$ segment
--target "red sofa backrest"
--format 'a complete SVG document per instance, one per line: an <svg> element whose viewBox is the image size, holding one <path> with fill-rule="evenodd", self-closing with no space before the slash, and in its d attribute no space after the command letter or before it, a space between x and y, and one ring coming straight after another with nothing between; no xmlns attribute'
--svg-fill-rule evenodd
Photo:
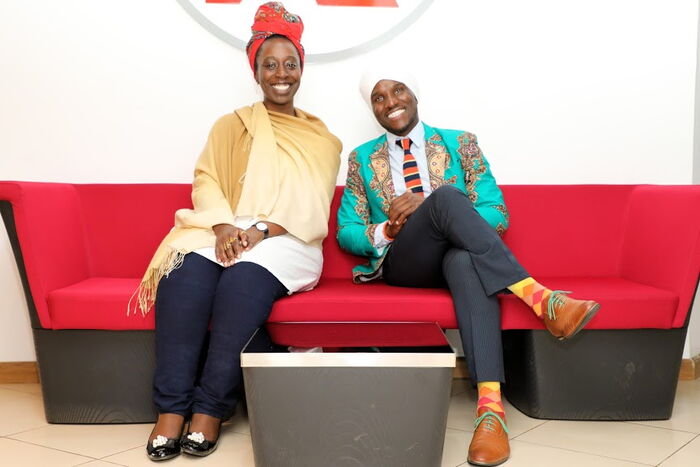
<svg viewBox="0 0 700 467"><path fill-rule="evenodd" d="M333 278L352 278L352 267L363 262L368 262L363 258L354 256L341 250L336 239L337 225L337 212L343 192L344 186L336 187L334 198L331 205L331 213L329 221L329 226L328 235L323 243L324 263L322 277Z"/></svg>
<svg viewBox="0 0 700 467"><path fill-rule="evenodd" d="M510 227L503 238L532 275L558 276L618 276L624 228L630 196L635 187L631 185L563 185L559 186L511 185L501 187L511 216ZM339 248L335 236L337 225L336 214L344 187L337 187L331 210L332 214L329 225L329 235L324 244L324 277L350 278L352 267L367 260L342 252Z"/></svg>
<svg viewBox="0 0 700 467"><path fill-rule="evenodd" d="M191 208L191 184L130 184L95 184L91 185L75 185L80 201L90 275L105 277L141 277L161 240L173 226L175 210L182 208ZM323 243L324 253L323 277L350 278L352 267L364 260L346 253L339 248L335 236L337 225L336 214L344 187L336 187L329 224L329 234Z"/></svg>
<svg viewBox="0 0 700 467"><path fill-rule="evenodd" d="M700 271L700 185L686 186L668 186L640 185L635 188L627 210L627 222L620 262L620 275L634 281L673 291L679 295L678 309L672 327L681 327L685 321L698 285L698 271Z"/></svg>
<svg viewBox="0 0 700 467"><path fill-rule="evenodd" d="M636 186L560 186L510 185L502 188L511 217L510 227L503 238L529 272L537 276L599 276L618 275L620 270L622 242L631 193ZM174 213L178 208L191 208L190 191L192 186L185 184L96 184L92 185L74 185L80 204L80 213L83 226L89 275L107 277L138 277L142 274L158 244L173 225ZM337 226L336 212L342 195L343 187L337 187L332 204L328 236L324 242L324 263L323 278L350 278L352 267L366 260L340 250L335 237Z"/></svg>
<svg viewBox="0 0 700 467"><path fill-rule="evenodd" d="M92 185L75 185L80 199L90 275L104 277L141 277L161 241L173 226L175 210L182 208L191 208L191 184L94 184Z"/></svg>
<svg viewBox="0 0 700 467"><path fill-rule="evenodd" d="M608 185L554 186L513 186L501 186L511 215L511 226L503 238L528 271L535 276L618 276L671 291L679 295L680 301L673 327L682 326L697 283L700 264L700 186ZM50 292L94 276L138 278L142 275L157 245L173 225L174 211L191 206L189 184L170 185L166 184L85 185L21 182L0 182L0 200L10 200L14 209L17 231L33 299L44 326L50 326L46 298ZM343 187L337 187L332 206L328 236L324 242L324 277L350 279L352 267L364 260L340 251L335 236L337 228L336 213Z"/></svg>
<svg viewBox="0 0 700 467"><path fill-rule="evenodd" d="M615 276L619 274L620 257L629 201L635 186L628 185L509 185L501 187L510 215L510 226L504 236L504 240L524 267L534 276Z"/></svg>
<svg viewBox="0 0 700 467"><path fill-rule="evenodd" d="M85 249L85 240L79 199L75 185L31 182L0 182L0 200L9 200L12 205L16 230L31 291L39 316L48 316L46 305L46 296L53 290L67 286L85 279L90 276L88 258Z"/></svg>

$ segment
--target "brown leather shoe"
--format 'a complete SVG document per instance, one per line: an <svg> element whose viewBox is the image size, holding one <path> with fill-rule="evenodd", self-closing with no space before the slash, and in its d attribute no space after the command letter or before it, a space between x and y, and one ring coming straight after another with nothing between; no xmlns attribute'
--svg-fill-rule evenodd
<svg viewBox="0 0 700 467"><path fill-rule="evenodd" d="M477 418L475 424L475 429L468 453L468 462L473 465L482 466L497 466L509 459L510 451L508 433L505 423L498 415L484 407L479 409Z"/></svg>
<svg viewBox="0 0 700 467"><path fill-rule="evenodd" d="M547 310L543 315L544 324L551 334L561 340L571 338L583 328L597 312L601 306L596 302L591 300L579 300L571 298L566 295L571 292L557 291L553 291L543 302L542 307Z"/></svg>

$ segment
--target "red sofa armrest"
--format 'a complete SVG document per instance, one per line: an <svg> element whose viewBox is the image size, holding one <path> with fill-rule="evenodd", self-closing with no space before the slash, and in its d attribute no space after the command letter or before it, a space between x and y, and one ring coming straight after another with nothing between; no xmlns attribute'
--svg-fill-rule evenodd
<svg viewBox="0 0 700 467"><path fill-rule="evenodd" d="M700 273L700 185L661 186L647 185L639 185L632 193L628 210L621 258L620 274L624 278L671 291L679 295L679 302L672 325L675 329L685 324L698 282Z"/></svg>
<svg viewBox="0 0 700 467"><path fill-rule="evenodd" d="M64 287L89 277L89 269L80 203L74 186L70 184L23 182L0 182L0 201L7 201L11 203L17 238L24 263L27 281L41 327L52 328L47 303L48 294L53 290Z"/></svg>

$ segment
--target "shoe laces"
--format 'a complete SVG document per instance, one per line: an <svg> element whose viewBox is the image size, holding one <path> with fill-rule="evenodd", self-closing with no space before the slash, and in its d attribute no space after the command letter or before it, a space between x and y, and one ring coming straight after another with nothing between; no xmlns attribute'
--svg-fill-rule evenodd
<svg viewBox="0 0 700 467"><path fill-rule="evenodd" d="M491 411L485 412L475 420L474 428L476 428L483 422L486 429L493 432L495 431L495 427L496 421L500 422L500 423L504 430L508 435L509 431L505 423L501 417L497 414Z"/></svg>
<svg viewBox="0 0 700 467"><path fill-rule="evenodd" d="M547 314L550 320L556 320L556 309L563 307L565 303L566 295L572 293L571 291L555 290L550 294L547 306Z"/></svg>

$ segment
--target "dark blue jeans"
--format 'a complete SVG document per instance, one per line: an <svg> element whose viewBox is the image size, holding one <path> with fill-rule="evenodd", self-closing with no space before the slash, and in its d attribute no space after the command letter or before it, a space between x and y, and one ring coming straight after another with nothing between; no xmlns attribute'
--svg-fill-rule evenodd
<svg viewBox="0 0 700 467"><path fill-rule="evenodd" d="M266 321L274 301L286 294L287 290L268 270L254 263L240 262L226 269L194 252L185 256L182 266L160 281L155 304L156 322L156 368L154 382L154 402L159 413L172 413L187 416L193 413L200 413L223 419L229 418L233 413L236 402L235 390L242 380L240 364L240 352L256 329ZM206 338L209 327L210 333L208 344Z"/></svg>

